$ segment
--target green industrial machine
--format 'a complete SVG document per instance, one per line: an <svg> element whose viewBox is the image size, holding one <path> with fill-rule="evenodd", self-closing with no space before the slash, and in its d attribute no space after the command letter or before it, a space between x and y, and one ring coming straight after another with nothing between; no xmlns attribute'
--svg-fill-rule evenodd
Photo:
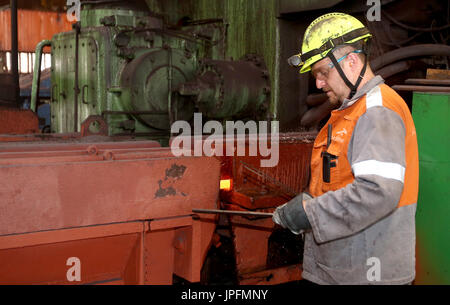
<svg viewBox="0 0 450 305"><path fill-rule="evenodd" d="M117 1L106 4L91 2L82 6L80 22L76 23L72 31L55 35L51 41L44 41L38 45L36 52L39 59L44 47L51 46L52 57L51 80L52 85L51 102L52 133L80 132L82 123L89 117L96 117L89 129L94 133L105 125L109 136L126 135L141 136L167 143L172 123L179 120L191 121L195 112L202 112L205 118L222 121L240 119L267 120L270 101L270 81L263 60L254 54L235 61L221 58L226 26L221 19L213 19L193 21L188 19L182 21L179 25L169 26L163 17L151 11L144 1ZM38 72L36 72L31 107L35 110L36 102Z"/></svg>
<svg viewBox="0 0 450 305"><path fill-rule="evenodd" d="M419 178L419 196L416 216L417 246L417 270L415 284L450 284L450 231L449 227L450 205L450 196L448 184L450 180L450 93L425 93L415 92L413 96L413 118L415 123L418 141L420 173Z"/></svg>

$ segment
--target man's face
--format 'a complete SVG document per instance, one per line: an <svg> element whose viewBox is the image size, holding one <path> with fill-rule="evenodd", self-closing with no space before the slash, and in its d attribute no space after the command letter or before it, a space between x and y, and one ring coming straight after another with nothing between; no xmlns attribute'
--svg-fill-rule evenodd
<svg viewBox="0 0 450 305"><path fill-rule="evenodd" d="M340 76L336 68L337 67L332 67L331 60L327 57L316 63L312 67L311 71L316 80L316 87L326 92L332 104L335 104L339 102L342 103L345 98L349 95L350 89L346 85ZM342 65L343 70L347 75L344 65Z"/></svg>

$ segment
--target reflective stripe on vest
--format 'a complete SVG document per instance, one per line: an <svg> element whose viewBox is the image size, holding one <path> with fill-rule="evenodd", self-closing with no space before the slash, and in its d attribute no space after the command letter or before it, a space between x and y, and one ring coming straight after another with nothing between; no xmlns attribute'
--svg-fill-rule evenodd
<svg viewBox="0 0 450 305"><path fill-rule="evenodd" d="M394 179L403 183L405 175L405 168L399 164L394 163L382 162L374 160L369 160L354 164L352 167L355 177L366 175L375 175L390 179Z"/></svg>

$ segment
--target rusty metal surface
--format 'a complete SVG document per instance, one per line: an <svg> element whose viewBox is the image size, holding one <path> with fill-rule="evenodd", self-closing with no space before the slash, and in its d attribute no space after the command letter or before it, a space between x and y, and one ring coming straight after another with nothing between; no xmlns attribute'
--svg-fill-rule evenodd
<svg viewBox="0 0 450 305"><path fill-rule="evenodd" d="M244 285L277 284L301 280L301 262L297 259L292 262L290 260L288 265L282 264L275 267L271 265L270 261L276 253L272 253L273 249L269 248L269 240L273 234L275 228L272 219L257 217L248 217L244 216L233 216L230 220L234 239L237 279L239 284ZM292 250L301 252L302 250L297 247L293 249L287 249L285 243L277 245L282 247L282 260L287 261L285 256L291 256L289 252ZM301 254L296 252L294 256L298 256Z"/></svg>
<svg viewBox="0 0 450 305"><path fill-rule="evenodd" d="M309 179L309 169L310 157L313 143L316 133L283 133L279 135L279 160L275 167L260 167L261 156L231 156L220 157L222 165L221 170L221 179L232 179L232 191L221 191L221 197L224 202L230 204L227 209L241 210L240 208L249 210L274 208L292 198L297 194L301 192L307 187ZM244 144L240 143L235 145L246 145L246 152L250 143L248 139Z"/></svg>
<svg viewBox="0 0 450 305"><path fill-rule="evenodd" d="M109 150L90 155L86 151L77 156L52 156L28 158L13 158L9 152L6 158L0 158L0 177L11 182L2 186L2 207L0 235L14 234L56 229L177 216L192 214L191 210L206 199L213 200L217 197L219 173L217 160L210 158L185 158L173 159L169 149L161 149L157 148L138 153L133 150L119 153ZM206 178L209 182L207 188L202 181ZM130 162L120 162L120 160L130 160Z"/></svg>
<svg viewBox="0 0 450 305"><path fill-rule="evenodd" d="M19 45L18 46L19 52L34 52L37 44L44 39L51 39L54 34L61 32L66 32L72 29L71 23L67 20L66 13L49 12L25 10L18 10L18 33L19 37L18 41ZM11 19L10 10L0 11L0 31L3 33L11 33ZM5 51L11 51L11 39L10 35L5 35L0 41L0 50Z"/></svg>
<svg viewBox="0 0 450 305"><path fill-rule="evenodd" d="M81 269L81 281L77 284L133 284L144 283L139 278L143 270L140 254L142 244L140 236L148 229L148 222L132 222L126 223L51 231L5 236L0 237L0 284L70 284L65 276L68 269L67 262L68 258L75 257L79 258L82 264Z"/></svg>
<svg viewBox="0 0 450 305"><path fill-rule="evenodd" d="M108 126L106 122L102 116L96 115L91 115L82 122L81 127L81 135L82 137L95 135L107 136L108 134Z"/></svg>
<svg viewBox="0 0 450 305"><path fill-rule="evenodd" d="M17 99L15 95L15 89L14 78L12 74L6 73L0 73L0 106L5 107L12 107L17 108Z"/></svg>
<svg viewBox="0 0 450 305"><path fill-rule="evenodd" d="M83 136L80 132L76 133L70 133L48 134L44 133L28 134L0 134L0 146L2 142L8 145L15 143L28 145L32 143L37 144L60 143L64 145L68 143L91 143L106 142L117 143L127 141L131 141L142 142L142 140L136 140L135 135L126 134L122 135L106 136L100 134Z"/></svg>
<svg viewBox="0 0 450 305"><path fill-rule="evenodd" d="M261 155L253 157L247 156L239 156L237 148L244 146L247 153L250 145L255 141L248 136L239 139L241 141L224 139L220 137L214 139L213 150L222 147L224 157L217 157L221 163L221 179L232 179L232 188L228 191L224 190L220 191L221 205L221 214L233 214L228 216L232 233L237 276L240 283L278 283L302 279L298 270L293 272L284 264L280 265L269 263L275 254L269 252L269 238L273 235L274 225L272 220L268 217L275 207L284 203L305 189L308 183L310 156L316 133L312 132L299 132L295 133L279 133L279 162L275 167L262 168L259 162L263 159ZM209 139L205 136L198 139L185 139L191 142L191 148ZM233 155L226 155L226 146L231 143L235 149ZM261 277L266 277L269 279L262 281ZM203 210L197 207L193 211ZM271 140L269 134L268 143Z"/></svg>
<svg viewBox="0 0 450 305"><path fill-rule="evenodd" d="M288 200L304 190L307 186L309 179L309 170L310 156L312 148L312 141L306 138L304 134L293 134L280 136L279 157L279 163L274 167L262 168L259 166L260 158L256 157L235 157L233 173L234 177L233 183L235 191L252 198L245 207L251 209L273 207L283 202ZM242 204L243 200L238 203Z"/></svg>
<svg viewBox="0 0 450 305"><path fill-rule="evenodd" d="M201 268L215 229L214 214L192 218L192 208L214 209L218 198L219 172L220 163L215 158L197 157L174 157L168 148L161 148L156 142L144 142L64 143L41 144L29 143L0 143L0 180L9 182L1 184L0 219L0 284L70 284L66 277L67 270L66 259L77 256L82 262L82 284L171 284L173 273L195 283L200 281Z"/></svg>
<svg viewBox="0 0 450 305"><path fill-rule="evenodd" d="M127 260L130 256L139 237L137 234L129 234L125 235L105 237L95 239L86 239L67 242L3 250L0 250L1 267L0 284L62 284L67 283L66 274L68 268L66 264L68 258L73 257L79 258L82 263L82 283L87 284L91 284L99 282L123 281L123 277L122 270L126 269L129 262Z"/></svg>
<svg viewBox="0 0 450 305"><path fill-rule="evenodd" d="M0 107L0 134L33 134L39 132L39 123L38 118L36 114L30 110L26 110L13 108Z"/></svg>
<svg viewBox="0 0 450 305"><path fill-rule="evenodd" d="M301 280L301 271L298 267L299 261L289 263L298 265L293 269L285 264L269 266L271 259L277 253L270 253L274 249L269 249L269 239L274 231L273 220L267 217L277 206L286 202L306 188L308 183L310 157L315 133L284 133L279 135L279 161L276 166L265 168L260 167L261 156L254 157L244 156L222 157L222 178L227 177L233 180L233 186L231 191L221 191L222 209L237 214L229 218L233 235L233 241L235 249L236 268L239 284L274 284L297 280ZM244 145L248 148L251 142L247 139ZM296 247L293 251L299 251Z"/></svg>
<svg viewBox="0 0 450 305"><path fill-rule="evenodd" d="M37 142L25 143L21 142L17 143L0 143L0 153L10 152L15 154L19 157L21 152L25 152L33 154L40 154L46 152L71 151L84 151L114 149L116 152L124 149L143 149L156 148L160 147L160 143L153 141L135 141L113 142L80 143L35 143Z"/></svg>
<svg viewBox="0 0 450 305"><path fill-rule="evenodd" d="M236 266L239 276L246 274L265 270L268 252L268 241L274 226L272 219L265 218L263 219L255 219L249 220L243 217L233 217L231 220L234 238L236 261Z"/></svg>

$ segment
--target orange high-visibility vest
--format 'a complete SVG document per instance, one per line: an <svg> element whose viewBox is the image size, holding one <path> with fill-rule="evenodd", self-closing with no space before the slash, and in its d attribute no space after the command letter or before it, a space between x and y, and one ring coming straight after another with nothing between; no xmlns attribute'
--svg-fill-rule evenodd
<svg viewBox="0 0 450 305"><path fill-rule="evenodd" d="M365 95L352 105L344 109L333 110L329 120L319 133L315 141L312 153L311 164L311 178L309 188L310 194L314 197L319 196L329 191L335 191L353 182L355 178L352 167L347 157L348 146L358 119L365 113L368 107L381 106L386 107L397 113L401 118L406 129L405 142L405 156L406 164L402 178L404 185L403 191L399 202L398 207L407 205L417 203L418 191L419 168L418 159L418 150L415 127L408 107L401 97L392 89L384 84L379 85L381 94L376 103L367 105L367 95ZM323 156L325 152L337 157L332 163L330 170L330 182L324 182L323 177ZM327 149L328 128L328 124L332 124L332 136L330 144ZM370 103L374 103L371 99Z"/></svg>

